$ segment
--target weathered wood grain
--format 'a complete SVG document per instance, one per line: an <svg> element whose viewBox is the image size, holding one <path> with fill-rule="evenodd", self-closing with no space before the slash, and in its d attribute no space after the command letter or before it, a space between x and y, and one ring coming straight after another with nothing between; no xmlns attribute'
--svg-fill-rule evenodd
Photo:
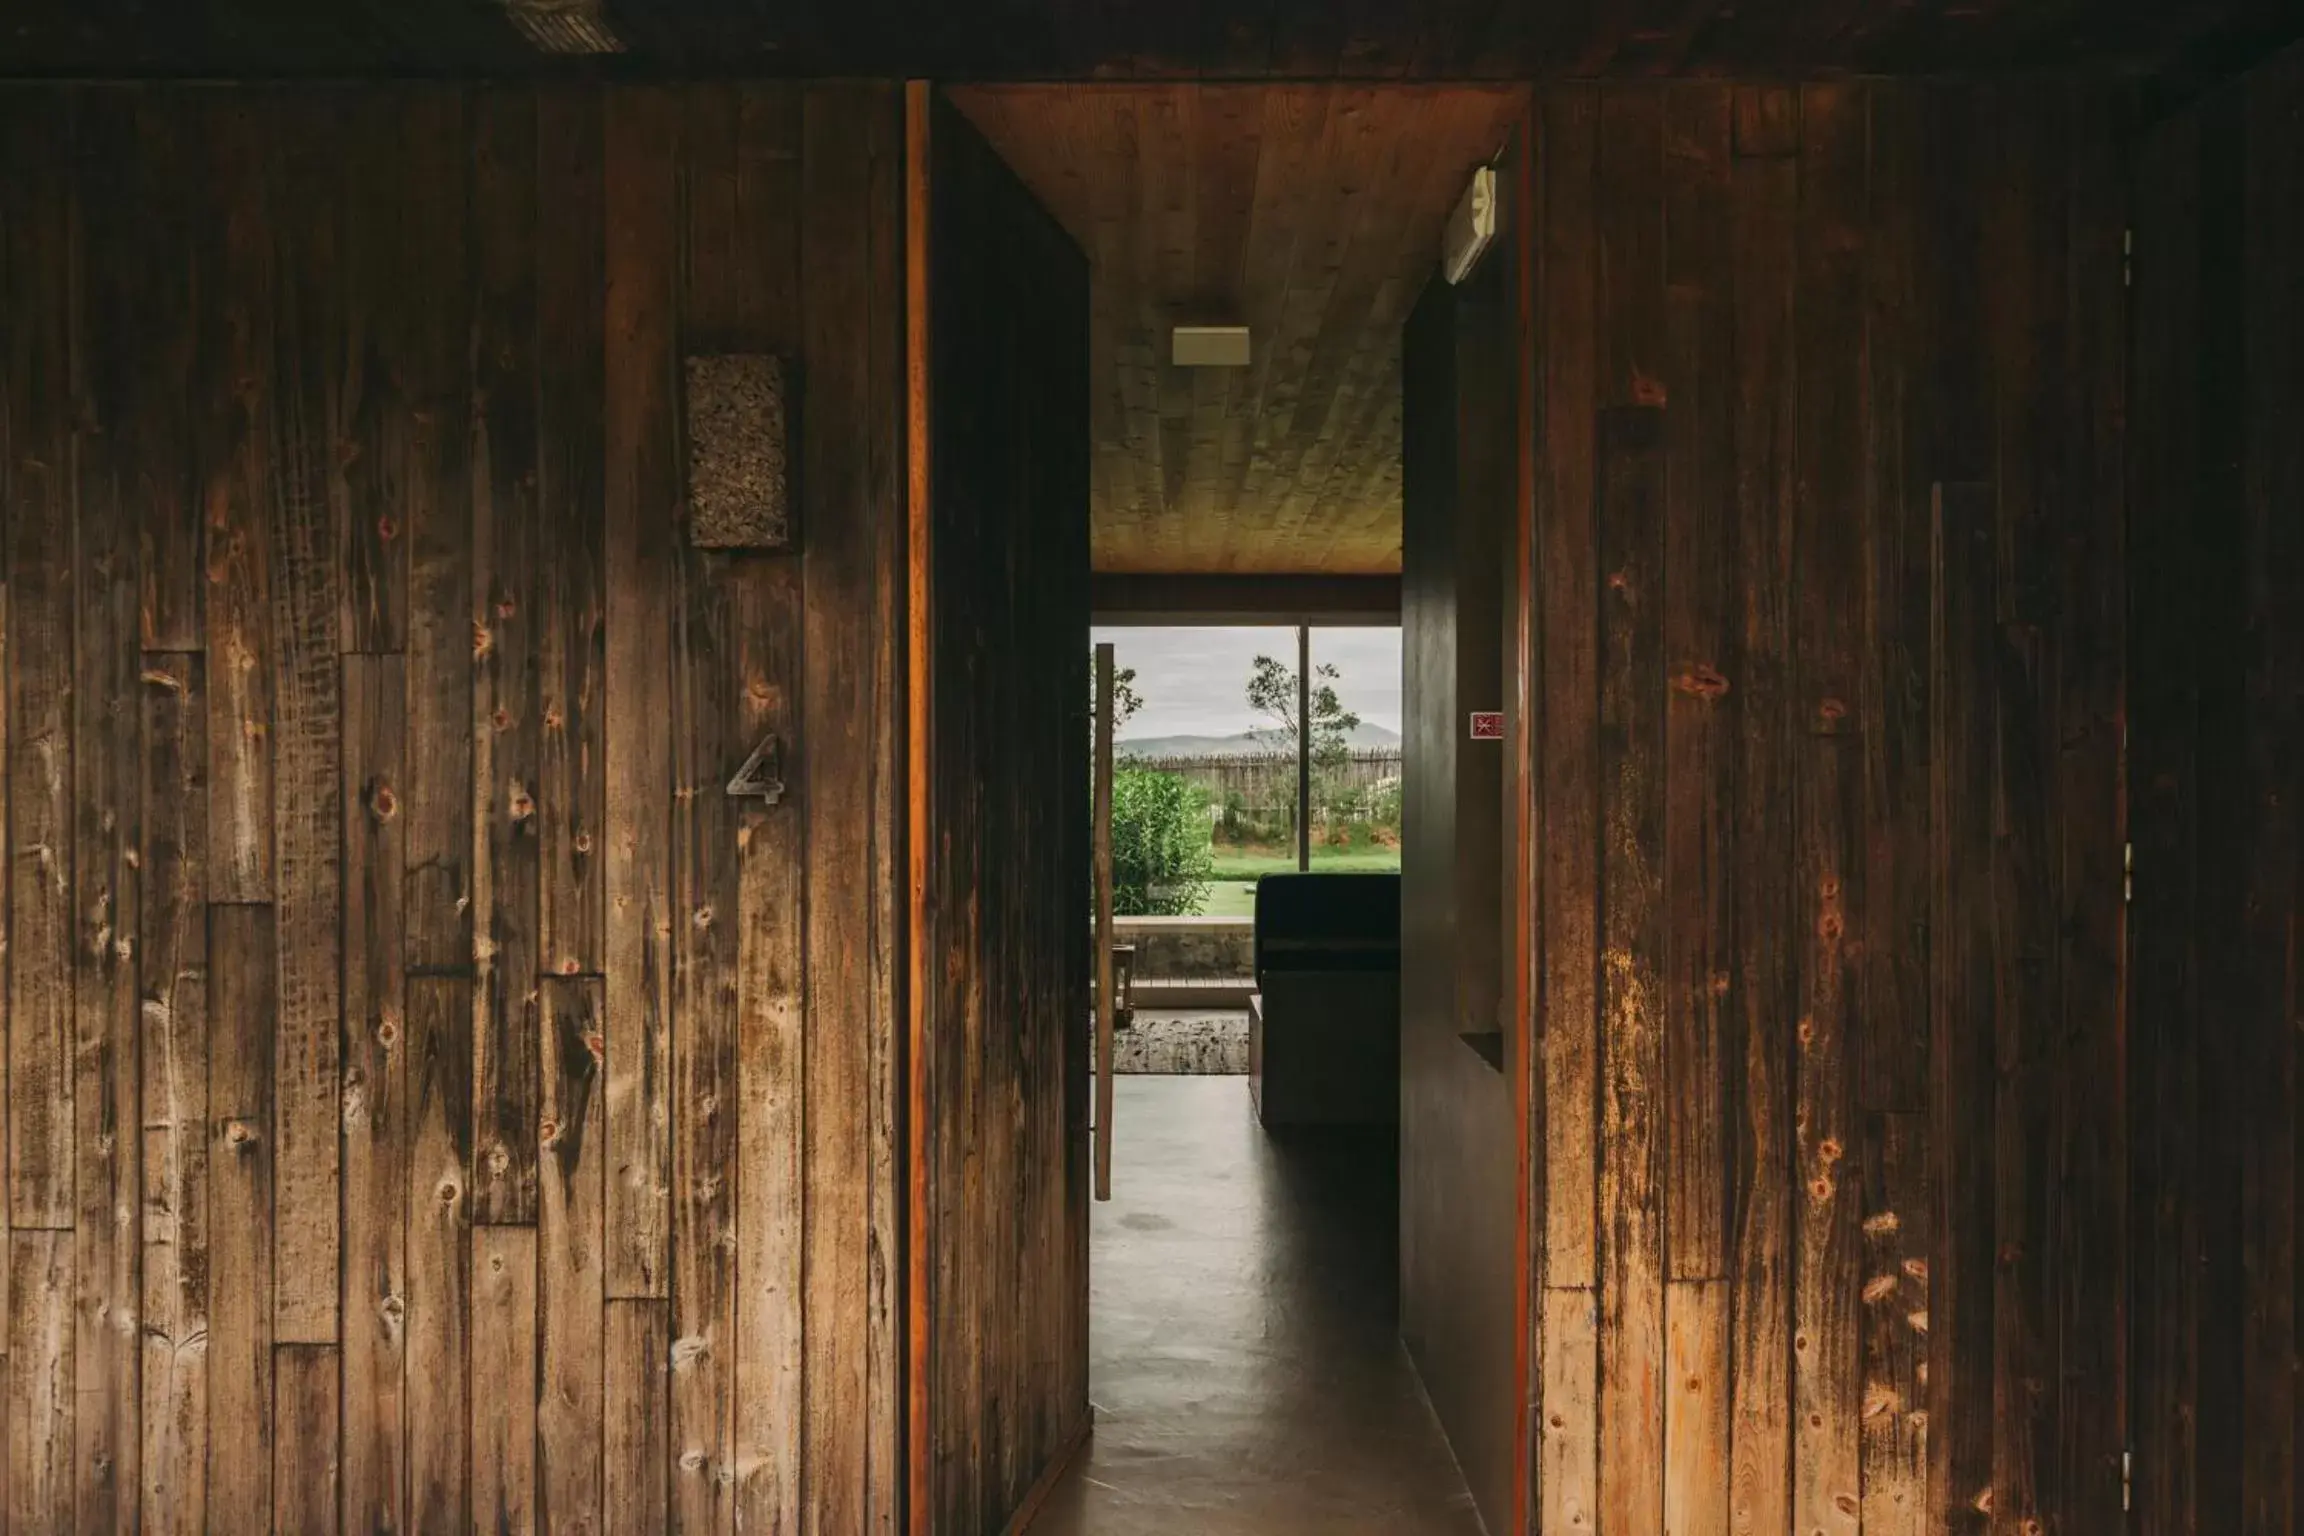
<svg viewBox="0 0 2304 1536"><path fill-rule="evenodd" d="M605 413L607 456L605 729L607 1044L605 1087L610 1168L607 1209L609 1294L663 1297L669 1288L673 940L670 828L674 784L671 745L662 714L671 691L671 626L677 591L673 552L678 535L672 382L676 366L676 206L679 100L669 91L632 91L613 95L607 107Z"/></svg>
<svg viewBox="0 0 2304 1536"><path fill-rule="evenodd" d="M671 1462L668 1392L669 1302L660 1298L611 1298L604 1307L603 1370L605 1379L603 1471L605 1530L650 1536L671 1529L669 1481Z"/></svg>
<svg viewBox="0 0 2304 1536"><path fill-rule="evenodd" d="M543 1022L537 1296L540 1349L537 1415L538 1525L545 1530L598 1536L604 1532L602 1479L605 1144L600 1082L606 1020L598 978L549 978L542 983Z"/></svg>
<svg viewBox="0 0 2304 1536"><path fill-rule="evenodd" d="M1663 931L1662 631L1657 607L1663 585L1664 452L1662 411L1626 405L1602 411L1597 475L1602 583L1600 642L1601 978L1602 1081L1600 1194L1602 1225L1601 1329L1599 1522L1602 1530L1662 1528L1665 1383L1664 1252L1661 1106L1664 1102Z"/></svg>
<svg viewBox="0 0 2304 1536"><path fill-rule="evenodd" d="M1543 614L1540 627L1542 737L1546 742L1538 790L1545 808L1546 847L1540 853L1546 1128L1545 1284L1559 1288L1591 1286L1597 1278L1596 1175L1598 1077L1598 655L1595 635L1598 551L1593 520L1595 420L1589 382L1596 365L1594 218L1596 100L1587 92L1549 97L1542 105L1546 185L1542 306L1545 335L1544 453L1547 469L1536 536Z"/></svg>
<svg viewBox="0 0 2304 1536"><path fill-rule="evenodd" d="M809 1322L804 1349L802 1532L815 1536L867 1528L868 1469L875 1436L867 1399L868 1355L838 1341L869 1336L875 1172L882 1164L873 1120L872 857L870 822L877 725L851 703L873 695L876 652L853 607L878 579L876 519L895 516L894 505L870 497L869 463L839 424L870 419L874 400L868 355L854 344L871 314L872 240L882 227L852 191L867 182L873 119L896 106L886 89L858 86L812 88L804 100L801 218L810 235L801 257L801 285L807 297L802 362L810 393L802 424L803 738L798 751L809 852L805 975L804 1152L809 1188L804 1213L803 1310ZM892 1246L896 1234L882 1230L876 1241Z"/></svg>
<svg viewBox="0 0 2304 1536"><path fill-rule="evenodd" d="M1599 1427L1591 1406L1598 1397L1599 1327L1597 1295L1591 1290L1556 1287L1543 1292L1544 1319L1541 1326L1542 1406L1539 1422L1539 1530L1575 1533L1597 1532Z"/></svg>
<svg viewBox="0 0 2304 1536"><path fill-rule="evenodd" d="M7 872L11 921L7 1055L8 1219L15 1227L70 1228L75 1222L74 996L77 895L73 882L76 703L73 687L75 563L70 435L69 143L63 114L24 104L8 120L5 250L10 386L0 407L5 413L9 666L5 681L12 860Z"/></svg>
<svg viewBox="0 0 2304 1536"><path fill-rule="evenodd" d="M1995 1433L1989 1405L1995 1348L1994 1283L1997 1250L1993 1211L1993 1044L1995 1021L1992 867L1993 737L1991 677L1997 587L1990 488L1942 484L1935 493L1936 602L1932 641L1937 869L1932 920L1934 962L1930 1115L1935 1139L1933 1176L1937 1222L1929 1264L1929 1507L1932 1519L1980 1529L1993 1504Z"/></svg>
<svg viewBox="0 0 2304 1536"><path fill-rule="evenodd" d="M734 1282L730 1334L735 1521L739 1529L797 1529L801 1491L802 1247L805 1168L802 1151L805 817L793 794L777 805L743 802L736 811L735 1006ZM717 302L732 342L796 357L801 323L799 276L800 109L790 94L753 90L740 94L735 127L735 248L750 253L746 268L760 278L737 285L735 306ZM744 752L773 736L792 765L801 733L803 589L799 560L788 556L765 561L730 587L729 636L734 687L731 742Z"/></svg>
<svg viewBox="0 0 2304 1536"><path fill-rule="evenodd" d="M472 981L467 977L410 974L406 980L406 1124L407 1298L405 1322L406 1451L410 1529L463 1529L472 1511L469 1429L472 1308L472 1230L469 1201L472 1154Z"/></svg>
<svg viewBox="0 0 2304 1536"><path fill-rule="evenodd" d="M270 1530L274 1506L273 1215L274 1170L272 1056L278 978L275 915L268 906L218 903L209 908L209 1315L207 1341L209 1438L208 1517L210 1529Z"/></svg>
<svg viewBox="0 0 2304 1536"><path fill-rule="evenodd" d="M1667 1351L1663 1374L1665 1413L1663 1447L1662 1530L1674 1536L1724 1536L1732 1529L1727 1496L1730 1445L1725 1404L1729 1370L1729 1284L1724 1280L1672 1280L1666 1285L1665 1316Z"/></svg>
<svg viewBox="0 0 2304 1536"><path fill-rule="evenodd" d="M333 1345L281 1344L274 1349L274 1502L271 1530L284 1536L334 1529L339 1518L340 1374L339 1348Z"/></svg>
<svg viewBox="0 0 2304 1536"><path fill-rule="evenodd" d="M1734 1532L1766 1533L1790 1528L1793 1193L1792 1188L1795 977L1785 937L1793 926L1786 865L1791 846L1793 597L1791 578L1796 378L1794 344L1797 166L1789 160L1750 156L1745 124L1798 108L1739 87L1729 258L1735 311L1733 399L1736 625L1741 651L1739 738L1733 769L1733 985L1738 1004L1729 1017L1733 1118L1730 1516Z"/></svg>
<svg viewBox="0 0 2304 1536"><path fill-rule="evenodd" d="M347 1529L407 1530L405 1425L408 1304L409 1127L408 1026L402 959L405 834L406 662L400 655L350 654L343 658L343 803L346 809L342 904L347 937L341 1118L343 1190L342 1495Z"/></svg>
<svg viewBox="0 0 2304 1536"><path fill-rule="evenodd" d="M536 1220L540 881L538 662L538 566L542 536L538 500L537 124L534 98L512 90L474 102L472 176L475 364L472 445L473 527L472 856L475 933L474 1222L531 1224Z"/></svg>
<svg viewBox="0 0 2304 1536"><path fill-rule="evenodd" d="M684 1108L674 1129L671 1171L673 1521L684 1530L733 1529L735 1334L731 1310L736 1290L738 1189L746 1171L737 1164L740 1100L737 1081L739 928L737 806L725 788L752 748L740 738L735 613L758 565L741 556L697 549L692 510L683 499L674 538L669 715L674 790L671 837L673 881L672 1101ZM685 223L677 298L686 349L734 333L742 277L730 260L740 248L738 98L733 87L689 92L681 133Z"/></svg>
<svg viewBox="0 0 2304 1536"><path fill-rule="evenodd" d="M48 1530L73 1506L75 1461L74 1272L75 1233L68 1229L17 1229L9 1234L6 1401L7 1472L5 1493L10 1529Z"/></svg>
<svg viewBox="0 0 2304 1536"><path fill-rule="evenodd" d="M1734 845L1730 819L1733 752L1743 705L1734 577L1735 524L1706 506L1707 493L1733 477L1733 297L1728 252L1733 94L1725 87L1674 87L1664 100L1666 351L1657 371L1669 402L1665 422L1666 486L1661 625L1666 688L1663 756L1665 947L1665 1233L1672 1280L1719 1279L1727 1274L1730 1175L1724 1019L1739 1003L1732 960ZM1726 1416L1725 1371L1708 1376L1710 1400Z"/></svg>
<svg viewBox="0 0 2304 1536"><path fill-rule="evenodd" d="M143 718L140 933L142 1158L141 1403L142 1428L140 1518L147 1532L196 1532L205 1528L208 1425L207 1369L209 1279L207 926L206 883L206 702L203 658L192 653L146 654L140 681Z"/></svg>
<svg viewBox="0 0 2304 1536"><path fill-rule="evenodd" d="M141 746L139 523L144 516L131 401L116 365L96 370L82 363L74 372L74 544L72 694L73 824L69 855L74 895L72 1003L75 1210L75 1519L90 1529L133 1525L139 1489L138 1340L142 1141L138 1110ZM125 189L78 176L79 273L68 308L79 356L117 357L136 301L137 263L126 231ZM105 92L82 100L74 150L90 164L127 156L120 98Z"/></svg>
<svg viewBox="0 0 2304 1536"><path fill-rule="evenodd" d="M341 344L334 276L338 263L335 117L324 100L299 94L277 120L293 150L279 155L271 207L277 238L271 311L274 358L266 427L270 461L265 508L271 603L274 895L280 965L274 1091L276 1288L274 1333L278 1343L333 1343L339 1336L339 1142L341 971L342 719L338 646L341 603L331 445L340 439L340 418L329 360Z"/></svg>
<svg viewBox="0 0 2304 1536"><path fill-rule="evenodd" d="M537 108L537 228L551 232L536 245L537 403L536 667L537 833L540 865L537 949L542 968L552 975L598 974L603 966L604 889L599 841L605 823L603 509L603 328L604 240L602 107L597 92L567 88L540 91Z"/></svg>
<svg viewBox="0 0 2304 1536"><path fill-rule="evenodd" d="M1863 93L1853 87L1806 87L1801 94L1799 300L1794 359L1799 405L1794 444L1800 471L1793 529L1794 628L1793 718L1796 731L1792 866L1798 1045L1795 1097L1798 1261L1793 1286L1793 1522L1797 1529L1853 1533L1859 1525L1858 1227L1861 1184L1853 1113L1854 945L1866 912L1858 843L1861 795L1862 418L1861 354L1848 343L1862 328L1862 228L1867 172Z"/></svg>
<svg viewBox="0 0 2304 1536"><path fill-rule="evenodd" d="M472 1261L472 1517L478 1527L505 1536L537 1530L538 1370L538 1230L533 1227L485 1225L474 1227Z"/></svg>
<svg viewBox="0 0 2304 1536"><path fill-rule="evenodd" d="M273 709L274 666L269 513L273 464L270 391L277 387L274 372L278 250L272 232L274 191L263 171L267 116L251 96L218 97L207 116L210 194L217 200L203 271L216 315L203 334L195 397L204 409L199 456L204 509L205 650L209 658L209 761L212 900L265 904L274 898Z"/></svg>
<svg viewBox="0 0 2304 1536"><path fill-rule="evenodd" d="M471 159L466 103L460 93L428 89L411 94L405 116L404 180L412 272L439 274L440 300L410 335L402 378L408 391L401 535L407 544L407 752L403 798L406 869L403 950L411 971L470 975L475 967L473 725L477 638L474 629L474 506L470 420L474 365L467 331L477 302L468 277L473 245L467 216Z"/></svg>

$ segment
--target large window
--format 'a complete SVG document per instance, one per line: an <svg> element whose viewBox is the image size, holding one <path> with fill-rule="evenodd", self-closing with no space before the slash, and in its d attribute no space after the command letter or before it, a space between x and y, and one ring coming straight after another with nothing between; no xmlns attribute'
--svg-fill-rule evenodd
<svg viewBox="0 0 2304 1536"><path fill-rule="evenodd" d="M1254 881L1264 873L1297 869L1306 856L1314 870L1397 870L1400 856L1400 631L1396 628L1321 629L1311 632L1309 689L1298 679L1304 638L1292 627L1122 627L1096 630L1094 640L1112 642L1122 683L1116 751L1115 862L1120 911L1241 915L1252 913ZM1299 754L1303 721L1309 720L1309 753ZM1304 755L1311 760L1308 780L1298 777Z"/></svg>

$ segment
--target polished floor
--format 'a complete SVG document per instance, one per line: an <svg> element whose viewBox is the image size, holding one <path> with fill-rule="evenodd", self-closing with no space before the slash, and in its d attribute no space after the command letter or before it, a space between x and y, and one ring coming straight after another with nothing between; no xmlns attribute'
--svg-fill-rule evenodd
<svg viewBox="0 0 2304 1536"><path fill-rule="evenodd" d="M1114 1200L1092 1210L1092 1437L1030 1528L1033 1536L1481 1536L1479 1519L1396 1335L1396 1178L1390 1143L1347 1132L1274 1140L1256 1125L1244 1077L1119 1076L1116 1080Z"/></svg>

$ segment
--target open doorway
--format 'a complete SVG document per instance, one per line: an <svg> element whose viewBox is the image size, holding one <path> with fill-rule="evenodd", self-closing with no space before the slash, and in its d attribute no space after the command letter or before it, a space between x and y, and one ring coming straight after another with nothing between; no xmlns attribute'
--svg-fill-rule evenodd
<svg viewBox="0 0 2304 1536"><path fill-rule="evenodd" d="M929 871L924 921L998 977L1031 970L994 825L1042 820L1002 779L1045 782L1048 817L1079 807L1091 629L1118 646L1137 714L1120 731L1123 816L1159 811L1163 847L1180 857L1124 880L1140 923L1212 930L1129 936L1137 1030L1113 1076L1112 1201L1088 1211L1077 1169L1087 1091L1083 1009L1029 1007L1032 1046L993 997L951 994L949 955L928 954L914 986L928 993L915 1083L928 1230L915 1229L916 1503L920 1529L995 1528L1037 1510L1036 1530L1104 1536L1140 1530L1503 1529L1513 1516L1516 1208L1512 1170L1524 1161L1502 1063L1503 743L1458 743L1466 713L1503 709L1503 562L1462 555L1507 522L1500 504L1474 532L1456 504L1466 497L1510 498L1517 392L1483 399L1470 369L1478 326L1514 331L1518 249L1508 236L1478 290L1507 307L1451 301L1441 328L1467 344L1420 374L1408 354L1411 314L1434 289L1450 220L1511 150L1526 104L1521 89L1265 85L956 88L918 119L948 142L928 156L929 610L915 666L935 679L928 751L962 743L972 777L941 792L973 822L967 851L984 867L968 890ZM981 689L1088 610L1041 709L1072 723L1027 763L955 711L953 679ZM986 321L986 307L1068 301L1083 269L1085 355L1054 357L1070 325ZM1221 1038L1163 1057L1152 1036L1190 1012ZM1072 1235L1062 1263L1010 1253L1061 1215ZM953 552L955 532L992 530L1031 557ZM1085 536L1089 568L1054 596L1055 553ZM1086 827L1049 834L1034 853L1085 851ZM1180 332L1217 334L1216 361L1195 363ZM1084 400L1042 388L1085 366ZM1094 962L1066 961L1058 993L1080 986Z"/></svg>

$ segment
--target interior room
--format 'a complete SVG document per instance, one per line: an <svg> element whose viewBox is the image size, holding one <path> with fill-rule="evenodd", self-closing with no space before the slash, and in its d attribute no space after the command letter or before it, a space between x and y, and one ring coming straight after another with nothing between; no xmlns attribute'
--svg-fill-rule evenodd
<svg viewBox="0 0 2304 1536"><path fill-rule="evenodd" d="M10 1531L788 1531L820 1536L1128 1536L1137 1531L1733 1536L2286 1532L2300 1519L2298 928L2304 838L2304 18L2289 1L1687 4L727 4L717 0L20 1L0 29L0 1510ZM1130 877L1142 915L1105 901L1118 790L1166 795L1189 868ZM1129 669L1145 725L1109 727Z"/></svg>

